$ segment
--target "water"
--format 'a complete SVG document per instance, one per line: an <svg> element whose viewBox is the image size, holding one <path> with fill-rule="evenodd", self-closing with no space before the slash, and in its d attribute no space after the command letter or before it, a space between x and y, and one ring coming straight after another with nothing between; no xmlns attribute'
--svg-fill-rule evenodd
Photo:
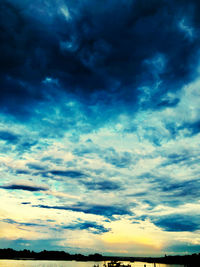
<svg viewBox="0 0 200 267"><path fill-rule="evenodd" d="M92 267L96 264L97 266L99 263L99 267L103 267L104 262L86 262L66 261L49 261L25 260L0 260L0 267ZM124 264L131 264L131 267L144 267L145 264L146 266L147 267L154 267L154 264L150 263L140 262L136 262L132 263L128 262L124 262ZM156 267L183 267L183 265L160 264L156 263Z"/></svg>
<svg viewBox="0 0 200 267"><path fill-rule="evenodd" d="M138 262L133 262L135 263L130 263L131 265L131 267L144 267L145 264L146 266L147 267L154 267L154 263ZM156 267L184 267L184 265L170 264L162 264L156 263Z"/></svg>

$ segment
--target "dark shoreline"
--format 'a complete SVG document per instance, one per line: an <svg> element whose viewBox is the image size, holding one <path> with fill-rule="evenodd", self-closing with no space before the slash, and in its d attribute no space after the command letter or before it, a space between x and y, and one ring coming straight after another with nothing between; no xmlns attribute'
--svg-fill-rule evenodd
<svg viewBox="0 0 200 267"><path fill-rule="evenodd" d="M196 266L200 266L200 253L196 254L188 255L167 256L166 254L164 257L138 257L108 256L104 256L97 253L86 256L81 254L70 254L64 251L48 251L44 250L40 252L36 252L24 249L24 250L19 251L9 248L5 249L0 249L0 258L1 260L5 259L10 260L45 260L68 261L85 261L83 262L92 261L109 261L113 260L118 261L128 261L132 262L136 261L152 263L176 264L181 264L185 266L191 267Z"/></svg>

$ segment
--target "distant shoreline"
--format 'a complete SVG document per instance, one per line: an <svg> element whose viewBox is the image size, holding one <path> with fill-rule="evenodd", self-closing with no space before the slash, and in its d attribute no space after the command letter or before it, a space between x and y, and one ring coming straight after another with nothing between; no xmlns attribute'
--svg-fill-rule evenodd
<svg viewBox="0 0 200 267"><path fill-rule="evenodd" d="M113 260L118 261L126 261L133 262L135 261L153 263L176 264L185 265L189 267L197 266L198 262L200 267L200 253L196 254L188 255L167 256L166 254L164 257L143 257L111 256L104 256L98 253L92 254L87 256L80 254L70 254L64 251L47 251L45 250L38 252L31 251L26 249L19 251L9 248L6 249L0 249L0 260L32 260L36 261L40 260L57 261L79 261L83 262L100 261L109 261Z"/></svg>

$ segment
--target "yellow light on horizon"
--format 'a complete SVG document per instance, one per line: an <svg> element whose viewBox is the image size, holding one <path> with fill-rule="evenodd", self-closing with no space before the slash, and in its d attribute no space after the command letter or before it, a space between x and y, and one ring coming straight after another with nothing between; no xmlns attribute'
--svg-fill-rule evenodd
<svg viewBox="0 0 200 267"><path fill-rule="evenodd" d="M158 238L160 237L160 233L158 231L155 235L155 230L150 228L148 224L148 223L141 222L140 224L134 224L129 221L128 221L122 220L124 221L117 221L112 223L112 231L110 232L105 233L102 237L102 241L108 244L112 244L114 246L128 246L128 247L137 245L151 248L154 250L159 250L163 247L163 243L162 238Z"/></svg>

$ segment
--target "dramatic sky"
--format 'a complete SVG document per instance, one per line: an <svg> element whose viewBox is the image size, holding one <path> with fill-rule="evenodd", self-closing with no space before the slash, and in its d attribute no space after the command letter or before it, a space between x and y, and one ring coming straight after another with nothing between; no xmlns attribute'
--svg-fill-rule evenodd
<svg viewBox="0 0 200 267"><path fill-rule="evenodd" d="M0 194L0 248L10 247L15 249L54 250L64 250L69 252L86 254L98 252L107 255L155 255L191 253L200 251L200 49L200 0L13 0L1 0L0 5Z"/></svg>

